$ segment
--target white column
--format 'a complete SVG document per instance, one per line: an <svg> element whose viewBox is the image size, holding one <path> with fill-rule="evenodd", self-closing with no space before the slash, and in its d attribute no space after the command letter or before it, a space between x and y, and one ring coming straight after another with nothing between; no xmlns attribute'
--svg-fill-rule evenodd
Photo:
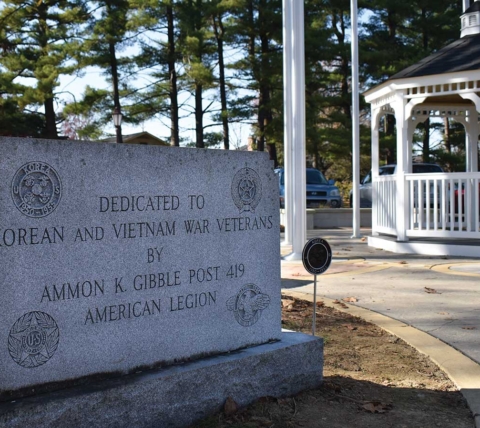
<svg viewBox="0 0 480 428"><path fill-rule="evenodd" d="M408 222L408 214L407 209L408 205L407 196L407 188L405 179L405 175L408 171L408 156L412 156L409 152L408 137L408 125L405 113L406 101L400 93L394 106L396 122L397 140L397 144L396 148L397 152L396 183L396 225L397 241L407 241L406 230Z"/></svg>
<svg viewBox="0 0 480 428"><path fill-rule="evenodd" d="M413 167L412 165L413 163L412 155L413 151L413 139L416 128L418 124L418 121L413 121L411 117L410 117L406 119L407 129L407 153L409 153L409 155L406 160L407 162L406 172L411 173L412 173Z"/></svg>
<svg viewBox="0 0 480 428"><path fill-rule="evenodd" d="M469 114L465 128L466 132L466 172L478 172L478 137L479 133L478 118L478 114L474 108L469 109Z"/></svg>
<svg viewBox="0 0 480 428"><path fill-rule="evenodd" d="M293 126L292 103L292 87L293 83L292 74L293 53L292 34L293 30L292 13L292 0L283 0L283 78L284 100L284 169L285 209L284 222L285 229L283 245L287 246L292 245L293 225L293 201L292 188L293 184L292 175Z"/></svg>
<svg viewBox="0 0 480 428"><path fill-rule="evenodd" d="M478 172L478 137L480 133L479 125L478 120L478 112L474 111L472 113L472 168L472 172Z"/></svg>
<svg viewBox="0 0 480 428"><path fill-rule="evenodd" d="M360 194L359 190L360 182L360 146L359 113L359 93L358 70L358 33L357 10L358 9L357 0L351 0L351 28L352 82L352 164L353 186L352 197L353 195L353 230L352 238L360 238Z"/></svg>
<svg viewBox="0 0 480 428"><path fill-rule="evenodd" d="M293 36L293 56L292 77L294 83L292 87L293 111L293 130L292 159L293 173L291 178L293 181L293 212L292 253L284 258L288 260L300 260L306 240L306 164L305 137L305 129L306 125L305 116L305 69L304 46L304 0L294 0L292 4Z"/></svg>
<svg viewBox="0 0 480 428"><path fill-rule="evenodd" d="M371 148L372 184L372 235L378 235L378 232L376 230L378 223L377 207L378 207L377 199L374 194L376 189L374 187L377 181L379 174L379 128L381 116L381 110L377 108L378 109L372 109L371 118Z"/></svg>
<svg viewBox="0 0 480 428"><path fill-rule="evenodd" d="M463 12L465 12L470 6L470 0L463 0Z"/></svg>

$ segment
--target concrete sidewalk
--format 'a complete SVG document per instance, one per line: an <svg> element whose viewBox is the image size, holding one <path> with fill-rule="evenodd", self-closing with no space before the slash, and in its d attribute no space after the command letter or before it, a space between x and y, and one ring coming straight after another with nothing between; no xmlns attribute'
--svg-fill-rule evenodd
<svg viewBox="0 0 480 428"><path fill-rule="evenodd" d="M366 238L351 239L352 230L346 228L308 230L307 238L320 237L327 240L332 248L333 256L332 264L327 272L317 277L317 299L325 299L326 303L340 309L333 301L352 297L359 300L354 303L347 303L348 308L344 310L373 322L395 334L430 357L446 371L466 397L475 416L480 412L480 260L455 257L433 257L391 253L386 251L368 247ZM313 294L313 277L306 272L301 262L282 261L282 292L311 300ZM282 255L288 254L292 248L282 246ZM365 237L370 234L370 229L362 229L361 233Z"/></svg>

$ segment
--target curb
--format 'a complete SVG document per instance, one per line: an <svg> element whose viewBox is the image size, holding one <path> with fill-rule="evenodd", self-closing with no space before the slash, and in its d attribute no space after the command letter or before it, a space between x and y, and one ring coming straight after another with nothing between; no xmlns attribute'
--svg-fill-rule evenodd
<svg viewBox="0 0 480 428"><path fill-rule="evenodd" d="M373 311L355 305L347 304L348 309L342 308L334 304L334 300L317 294L317 298L323 299L324 305L363 319L398 337L421 353L427 356L443 370L457 387L466 400L474 419L475 427L480 428L480 365L452 347L428 334L402 322ZM313 303L313 295L289 290L282 290L282 294L308 301Z"/></svg>

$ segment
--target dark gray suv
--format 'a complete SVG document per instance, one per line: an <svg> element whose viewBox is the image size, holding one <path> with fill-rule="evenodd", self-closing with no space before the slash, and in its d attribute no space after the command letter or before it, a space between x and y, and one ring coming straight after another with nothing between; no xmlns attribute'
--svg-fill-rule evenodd
<svg viewBox="0 0 480 428"><path fill-rule="evenodd" d="M333 180L327 180L321 172L314 168L306 168L306 208L318 208L323 207L340 208L342 205L342 198L338 188L334 185L335 181ZM284 178L284 170L281 168L275 170L279 177L280 208L284 208L284 197L285 193Z"/></svg>

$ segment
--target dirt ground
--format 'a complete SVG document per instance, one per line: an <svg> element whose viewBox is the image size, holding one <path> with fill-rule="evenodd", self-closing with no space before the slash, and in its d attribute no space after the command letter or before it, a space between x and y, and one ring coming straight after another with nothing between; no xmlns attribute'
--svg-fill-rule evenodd
<svg viewBox="0 0 480 428"><path fill-rule="evenodd" d="M223 412L194 425L199 428L230 427L237 428L274 427L303 427L408 428L415 427L470 428L474 426L473 418L462 396L445 374L427 357L419 353L400 339L363 320L324 306L322 302L317 302L316 334L324 338L324 383L319 389L306 391L293 397L277 399L265 397L245 408L237 409L232 399L227 399ZM286 296L282 296L282 325L288 329L311 334L312 320L312 304Z"/></svg>

